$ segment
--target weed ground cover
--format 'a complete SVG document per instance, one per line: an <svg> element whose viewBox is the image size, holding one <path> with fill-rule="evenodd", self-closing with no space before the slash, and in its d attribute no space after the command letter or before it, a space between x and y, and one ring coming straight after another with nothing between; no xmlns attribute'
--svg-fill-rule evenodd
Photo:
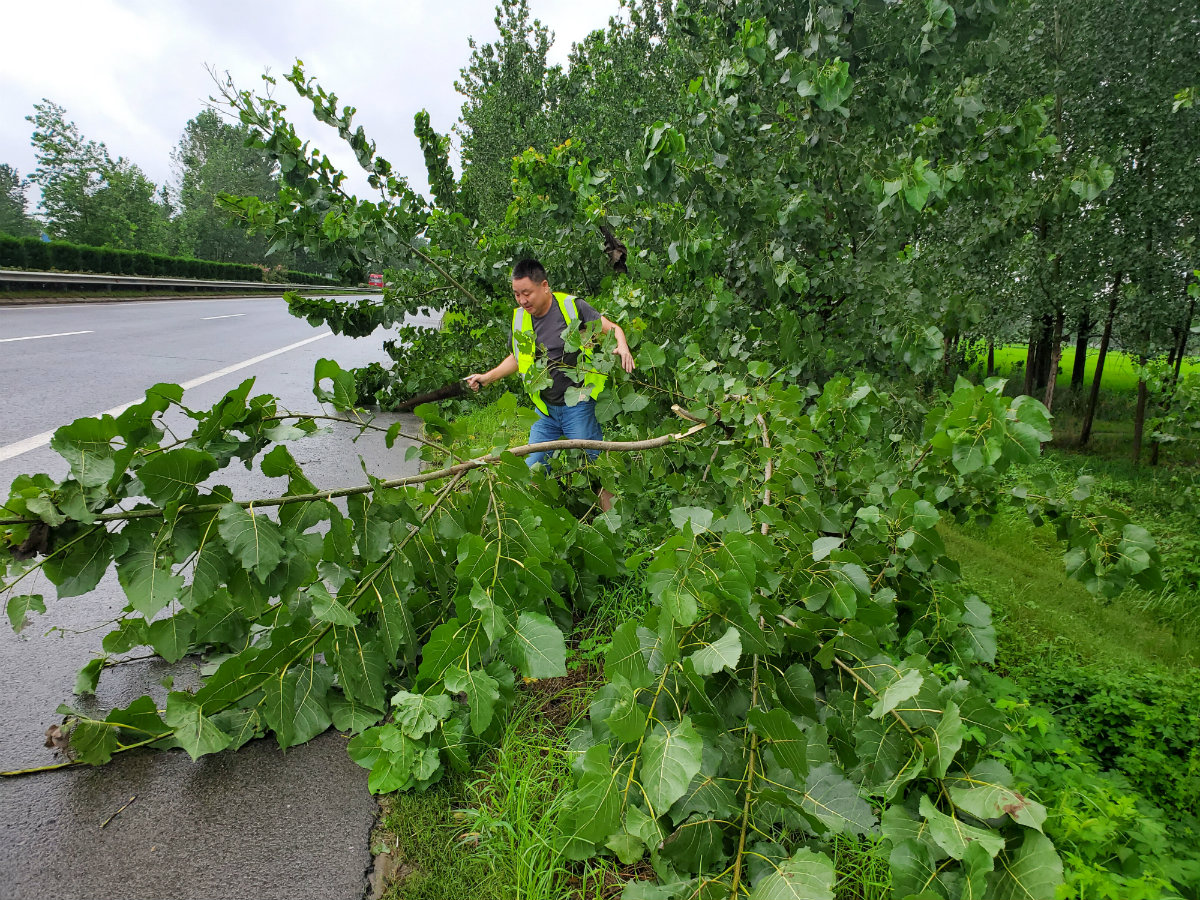
<svg viewBox="0 0 1200 900"><path fill-rule="evenodd" d="M997 678L992 695L1015 717L1008 762L1014 772L1030 781L1051 812L1045 828L1065 858L1069 898L1167 898L1195 896L1200 889L1200 824L1194 799L1200 791L1200 718L1195 699L1200 690L1200 604L1195 547L1200 540L1197 511L1185 498L1196 476L1189 468L1155 469L1100 455L1050 451L1025 474L1047 471L1066 484L1079 474L1090 476L1094 501L1121 509L1154 533L1162 554L1167 586L1156 594L1131 589L1110 600L1098 599L1067 577L1052 527L1034 527L1018 508L996 517L990 527L944 527L943 536L951 555L960 560L965 584L992 607L998 632Z"/></svg>

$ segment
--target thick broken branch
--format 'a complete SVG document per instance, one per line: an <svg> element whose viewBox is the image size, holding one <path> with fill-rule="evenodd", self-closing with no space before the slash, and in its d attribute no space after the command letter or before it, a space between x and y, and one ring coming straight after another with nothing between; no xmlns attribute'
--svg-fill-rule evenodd
<svg viewBox="0 0 1200 900"><path fill-rule="evenodd" d="M635 452L660 448L688 438L707 428L709 423L702 422L685 431L639 441L613 441L573 439L542 442L517 446L507 451L520 458L536 452L550 452L573 449L596 450L604 452ZM499 462L501 457L497 455L486 455L437 470L381 482L378 487L387 488L403 487L440 480ZM303 502L313 502L373 492L377 486L366 485L314 493L236 502L241 507L258 509L281 506ZM158 509L146 509L96 515L94 522L104 522L163 517L165 511ZM218 511L228 504L212 503L193 506L180 506L178 515ZM35 524L42 522L36 518L0 519L0 526Z"/></svg>

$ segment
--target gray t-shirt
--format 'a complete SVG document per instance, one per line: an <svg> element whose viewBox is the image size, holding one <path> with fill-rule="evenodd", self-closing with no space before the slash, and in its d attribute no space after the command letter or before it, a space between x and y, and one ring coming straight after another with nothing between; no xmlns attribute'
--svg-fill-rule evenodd
<svg viewBox="0 0 1200 900"><path fill-rule="evenodd" d="M540 393L543 404L559 406L565 405L567 388L581 383L571 378L567 368L576 366L579 352L564 353L566 321L556 299L546 314L540 318L531 315L537 346L537 359L546 359L553 385ZM579 317L579 326L599 320L602 316L587 302L577 298L576 305Z"/></svg>

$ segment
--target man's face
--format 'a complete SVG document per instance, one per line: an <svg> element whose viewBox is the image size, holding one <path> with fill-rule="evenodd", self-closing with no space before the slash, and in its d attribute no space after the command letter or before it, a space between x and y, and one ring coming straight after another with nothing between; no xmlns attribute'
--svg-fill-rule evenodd
<svg viewBox="0 0 1200 900"><path fill-rule="evenodd" d="M512 285L515 301L524 309L539 318L548 312L553 301L553 294L546 279L538 283L527 277L512 280Z"/></svg>

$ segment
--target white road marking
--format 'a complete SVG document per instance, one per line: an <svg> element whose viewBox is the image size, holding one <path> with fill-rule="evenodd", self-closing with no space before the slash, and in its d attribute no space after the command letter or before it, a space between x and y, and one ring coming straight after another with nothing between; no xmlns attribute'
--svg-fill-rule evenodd
<svg viewBox="0 0 1200 900"><path fill-rule="evenodd" d="M202 320L210 320L244 316L246 314L230 314L215 316L206 317L202 317Z"/></svg>
<svg viewBox="0 0 1200 900"><path fill-rule="evenodd" d="M309 338L185 382L181 386L185 391L259 363L329 336L333 332L325 332ZM0 463L48 444L55 431L48 431L0 448ZM92 417L98 417L106 415L117 416L143 399L135 400L96 414Z"/></svg>
<svg viewBox="0 0 1200 900"><path fill-rule="evenodd" d="M0 339L0 343L7 342L19 341L68 336L95 333L92 331L77 331L71 332L47 334L17 337L11 338L4 338Z"/></svg>

